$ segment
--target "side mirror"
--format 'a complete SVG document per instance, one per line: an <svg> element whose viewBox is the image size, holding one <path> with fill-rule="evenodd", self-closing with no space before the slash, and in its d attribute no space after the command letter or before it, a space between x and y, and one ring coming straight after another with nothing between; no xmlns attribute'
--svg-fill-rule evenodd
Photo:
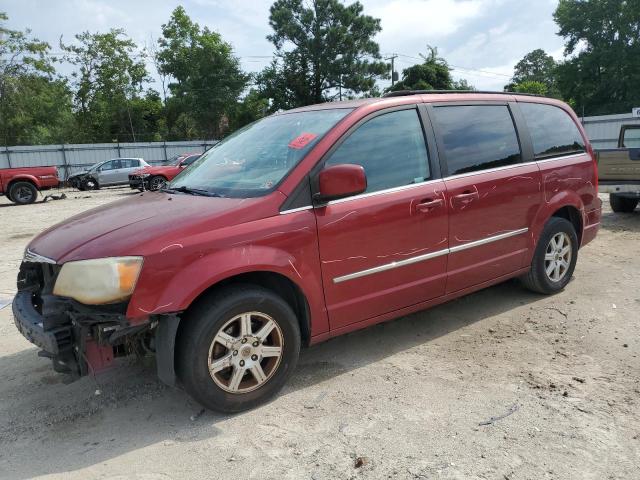
<svg viewBox="0 0 640 480"><path fill-rule="evenodd" d="M365 191L367 187L367 181L365 171L362 166L353 164L340 164L325 168L319 174L319 191L316 195L316 200L323 201L328 201L353 195L359 194Z"/></svg>

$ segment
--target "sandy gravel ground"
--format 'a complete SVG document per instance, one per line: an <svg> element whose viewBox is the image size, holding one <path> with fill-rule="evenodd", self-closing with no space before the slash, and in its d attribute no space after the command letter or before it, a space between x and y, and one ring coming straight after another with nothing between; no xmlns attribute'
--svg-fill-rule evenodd
<svg viewBox="0 0 640 480"><path fill-rule="evenodd" d="M10 307L0 310L0 478L131 479L350 479L627 479L640 478L640 343L640 210L631 215L614 214L606 208L599 238L581 251L574 279L564 292L550 298L531 294L512 281L434 309L342 337L304 351L292 381L274 401L256 410L230 417L203 411L181 391L166 388L155 379L153 362L128 362L108 374L66 385L13 326ZM69 192L66 200L17 208L0 199L0 297L11 295L23 250L33 234L75 213L132 194L126 188L87 193Z"/></svg>

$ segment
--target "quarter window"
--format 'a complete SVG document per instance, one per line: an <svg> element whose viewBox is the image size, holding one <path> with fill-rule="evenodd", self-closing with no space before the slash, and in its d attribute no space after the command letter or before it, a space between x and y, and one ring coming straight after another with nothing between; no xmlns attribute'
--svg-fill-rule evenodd
<svg viewBox="0 0 640 480"><path fill-rule="evenodd" d="M428 156L423 132L417 110L411 109L387 113L377 116L363 124L344 141L333 153L325 165L350 164L360 165L364 168L367 179L367 193L422 182L429 178Z"/></svg>
<svg viewBox="0 0 640 480"><path fill-rule="evenodd" d="M536 158L551 157L586 151L583 138L573 120L563 109L552 105L531 103L523 103L519 104L530 134Z"/></svg>
<svg viewBox="0 0 640 480"><path fill-rule="evenodd" d="M517 135L509 109L506 105L473 105L471 106L451 106L435 107L435 121L441 137L449 175L460 174L515 164L521 162L521 154Z"/></svg>

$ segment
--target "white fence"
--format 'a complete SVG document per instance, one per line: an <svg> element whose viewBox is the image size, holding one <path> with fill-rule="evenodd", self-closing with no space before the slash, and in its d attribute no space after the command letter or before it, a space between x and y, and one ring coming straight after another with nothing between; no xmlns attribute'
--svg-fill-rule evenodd
<svg viewBox="0 0 640 480"><path fill-rule="evenodd" d="M44 166L58 166L60 179L65 179L70 175L100 161L116 158L142 158L150 164L161 164L177 155L185 153L202 153L218 142L214 140L196 140L192 141L170 142L105 143L101 144L76 144L54 145L0 147L0 168L10 168Z"/></svg>
<svg viewBox="0 0 640 480"><path fill-rule="evenodd" d="M621 125L640 124L640 118L633 117L631 111L627 114L620 114L599 116L585 117L581 120L594 149L616 148L618 144L618 139Z"/></svg>

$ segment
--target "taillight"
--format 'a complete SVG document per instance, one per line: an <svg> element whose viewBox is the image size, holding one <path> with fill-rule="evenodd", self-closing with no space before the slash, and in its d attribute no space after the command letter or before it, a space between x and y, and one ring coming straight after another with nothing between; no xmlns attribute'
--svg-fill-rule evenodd
<svg viewBox="0 0 640 480"><path fill-rule="evenodd" d="M588 144L587 150L592 159L593 163L594 175L594 185L597 192L598 189L598 161L597 156L591 144Z"/></svg>

